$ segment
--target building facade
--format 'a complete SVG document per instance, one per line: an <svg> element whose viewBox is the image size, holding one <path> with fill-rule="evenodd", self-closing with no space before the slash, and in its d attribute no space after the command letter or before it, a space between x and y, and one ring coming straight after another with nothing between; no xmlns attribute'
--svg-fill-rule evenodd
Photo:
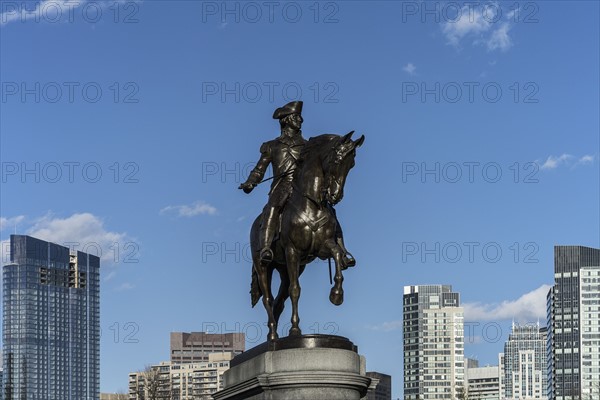
<svg viewBox="0 0 600 400"><path fill-rule="evenodd" d="M500 400L500 366L486 366L484 367L475 367L471 368L467 367L465 370L465 394L464 399L483 400Z"/></svg>
<svg viewBox="0 0 600 400"><path fill-rule="evenodd" d="M128 394L120 393L100 393L100 400L126 400L130 399Z"/></svg>
<svg viewBox="0 0 600 400"><path fill-rule="evenodd" d="M511 332L507 341L504 346L503 360L502 387L501 398L515 400L547 400L547 366L546 349L547 331L546 327L540 327L539 323L521 326L513 323Z"/></svg>
<svg viewBox="0 0 600 400"><path fill-rule="evenodd" d="M367 372L366 375L367 376L378 380L376 387L373 391L369 391L367 395L365 400L392 400L392 383L391 376L389 375L377 372Z"/></svg>
<svg viewBox="0 0 600 400"><path fill-rule="evenodd" d="M100 336L99 311L99 275L100 261L98 257L81 252L71 253L67 247L22 235L10 235L11 262L3 267L3 381L5 400L99 400L99 368L100 358L99 349Z"/></svg>
<svg viewBox="0 0 600 400"><path fill-rule="evenodd" d="M171 332L170 337L170 353L171 363L178 364L208 361L210 353L227 352L231 352L235 355L240 354L245 351L245 333L234 333L216 334L201 332L192 332L188 333L182 332Z"/></svg>
<svg viewBox="0 0 600 400"><path fill-rule="evenodd" d="M231 352L224 353L213 353L208 355L208 361L183 364L165 362L151 366L144 371L129 373L129 400L167 399L172 400L212 400L212 394L223 389L223 382L222 375L230 366L230 361L235 355Z"/></svg>
<svg viewBox="0 0 600 400"><path fill-rule="evenodd" d="M452 287L447 285L404 286L403 305L404 387L404 400L454 400L464 389L464 314L460 302L459 294L452 291Z"/></svg>
<svg viewBox="0 0 600 400"><path fill-rule="evenodd" d="M505 391L504 386L505 379L504 368L504 353L500 353L498 357L499 365L499 393L501 398L503 400Z"/></svg>
<svg viewBox="0 0 600 400"><path fill-rule="evenodd" d="M554 246L554 273L555 285L548 291L547 302L548 328L547 350L548 364L548 395L551 400L583 400L600 398L599 388L600 366L599 352L600 340L600 282L597 277L600 266L600 249L578 246Z"/></svg>
<svg viewBox="0 0 600 400"><path fill-rule="evenodd" d="M589 400L600 399L600 266L585 266L580 269L580 299L579 306L581 322L580 323L580 346L581 396L582 400Z"/></svg>

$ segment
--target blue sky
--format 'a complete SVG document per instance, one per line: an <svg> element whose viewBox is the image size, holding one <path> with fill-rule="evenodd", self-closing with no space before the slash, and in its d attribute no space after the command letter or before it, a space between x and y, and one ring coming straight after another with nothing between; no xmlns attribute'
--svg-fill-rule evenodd
<svg viewBox="0 0 600 400"><path fill-rule="evenodd" d="M31 234L60 243L79 242L78 248L102 249L101 390L110 393L127 387L127 373L169 358L169 331L246 331L250 348L266 336L264 309L250 309L247 247L250 224L266 202L268 187L260 187L249 196L236 189L258 157L260 144L279 135L277 122L270 118L275 108L300 97L304 102L304 137L355 130L367 137L348 179L343 202L337 208L349 248L359 263L345 274L346 303L337 308L329 303L327 263L317 262L302 275L301 325L305 332L336 333L351 338L367 358L367 368L393 375L394 399L402 395L402 286L428 283L451 284L460 294L472 335L467 338L466 355L494 365L512 321L544 321L546 291L553 278L553 246L560 243L599 247L599 4L591 1L482 2L470 7L464 3L378 2L275 2L271 10L262 2L143 1L139 2L30 2L1 1L0 44L2 190L0 194L1 238L5 242L11 233Z"/></svg>

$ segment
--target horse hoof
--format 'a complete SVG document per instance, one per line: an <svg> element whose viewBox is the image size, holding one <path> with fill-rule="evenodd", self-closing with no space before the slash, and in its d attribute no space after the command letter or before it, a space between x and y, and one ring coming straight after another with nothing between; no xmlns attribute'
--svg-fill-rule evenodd
<svg viewBox="0 0 600 400"><path fill-rule="evenodd" d="M331 303L337 306L338 306L342 304L344 299L343 296L343 290L336 291L335 289L332 289L329 298Z"/></svg>
<svg viewBox="0 0 600 400"><path fill-rule="evenodd" d="M278 340L278 334L275 332L268 334L268 341L271 342Z"/></svg>
<svg viewBox="0 0 600 400"><path fill-rule="evenodd" d="M289 336L299 336L301 335L301 331L300 328L291 328L289 332Z"/></svg>

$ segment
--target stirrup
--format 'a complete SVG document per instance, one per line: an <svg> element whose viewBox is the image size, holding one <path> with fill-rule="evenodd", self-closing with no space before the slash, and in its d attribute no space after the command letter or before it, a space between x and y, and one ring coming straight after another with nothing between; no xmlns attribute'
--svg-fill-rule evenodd
<svg viewBox="0 0 600 400"><path fill-rule="evenodd" d="M343 257L343 260L346 268L350 267L354 267L356 265L356 261L354 257L350 252L346 252Z"/></svg>
<svg viewBox="0 0 600 400"><path fill-rule="evenodd" d="M260 256L259 256L262 263L266 263L267 264L272 262L274 258L274 255L271 249L267 247L265 248L263 248L260 252Z"/></svg>

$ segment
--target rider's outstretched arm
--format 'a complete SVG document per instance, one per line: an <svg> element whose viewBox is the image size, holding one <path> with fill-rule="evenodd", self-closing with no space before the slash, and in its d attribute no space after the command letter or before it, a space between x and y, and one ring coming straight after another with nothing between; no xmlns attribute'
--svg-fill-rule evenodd
<svg viewBox="0 0 600 400"><path fill-rule="evenodd" d="M263 143L260 149L261 155L254 169L252 170L247 179L244 183L240 185L240 188L247 192L251 191L256 185L261 182L265 174L268 167L272 160L270 144L268 143Z"/></svg>

